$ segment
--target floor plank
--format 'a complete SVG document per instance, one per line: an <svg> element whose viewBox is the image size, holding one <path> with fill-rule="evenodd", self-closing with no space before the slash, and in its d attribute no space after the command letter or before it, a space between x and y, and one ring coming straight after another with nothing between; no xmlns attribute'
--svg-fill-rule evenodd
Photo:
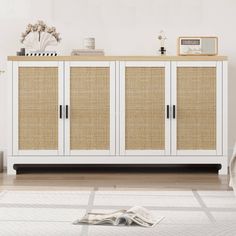
<svg viewBox="0 0 236 236"><path fill-rule="evenodd" d="M129 189L166 190L231 190L228 184L229 182L229 176L219 176L216 171L196 171L198 172L191 171L187 171L183 169L164 170L158 171L158 169L145 169L141 171L132 169L124 171L121 169L117 169L112 171L108 170L94 169L79 169L81 170L65 171L51 171L49 170L37 172L27 172L19 174L15 176L8 176L5 172L0 174L0 191L3 190L71 190L105 189L120 190Z"/></svg>

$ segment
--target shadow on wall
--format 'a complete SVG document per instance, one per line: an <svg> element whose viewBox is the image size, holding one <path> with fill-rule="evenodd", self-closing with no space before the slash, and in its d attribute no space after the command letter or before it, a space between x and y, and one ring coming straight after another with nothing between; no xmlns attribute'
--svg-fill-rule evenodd
<svg viewBox="0 0 236 236"><path fill-rule="evenodd" d="M236 58L231 58L230 56L228 72L229 73L228 88L228 112L228 118L229 116L228 123L229 121L228 126L229 128L228 133L228 137L229 157L230 159L232 154L234 145L236 141L236 97L236 80L234 75L236 75L236 65L235 67Z"/></svg>

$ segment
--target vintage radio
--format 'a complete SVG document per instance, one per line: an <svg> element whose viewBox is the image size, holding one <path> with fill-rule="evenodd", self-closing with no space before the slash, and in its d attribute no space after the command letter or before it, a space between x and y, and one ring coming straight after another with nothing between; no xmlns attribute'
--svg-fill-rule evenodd
<svg viewBox="0 0 236 236"><path fill-rule="evenodd" d="M202 56L204 55L208 56L213 55L217 55L218 53L218 38L216 37L179 37L178 44L178 55L198 55Z"/></svg>

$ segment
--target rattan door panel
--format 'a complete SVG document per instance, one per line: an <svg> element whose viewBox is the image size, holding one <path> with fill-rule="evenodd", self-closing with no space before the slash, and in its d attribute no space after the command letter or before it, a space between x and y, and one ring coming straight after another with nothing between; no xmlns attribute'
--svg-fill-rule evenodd
<svg viewBox="0 0 236 236"><path fill-rule="evenodd" d="M125 150L165 150L165 67L126 67L125 72Z"/></svg>
<svg viewBox="0 0 236 236"><path fill-rule="evenodd" d="M70 70L70 151L88 150L110 150L110 67L71 67Z"/></svg>
<svg viewBox="0 0 236 236"><path fill-rule="evenodd" d="M216 112L217 104L216 83L217 85L216 67L178 67L177 70L177 137L177 150L216 150L216 129Z"/></svg>
<svg viewBox="0 0 236 236"><path fill-rule="evenodd" d="M58 67L19 67L18 76L18 147L18 151L33 150L58 150Z"/></svg>

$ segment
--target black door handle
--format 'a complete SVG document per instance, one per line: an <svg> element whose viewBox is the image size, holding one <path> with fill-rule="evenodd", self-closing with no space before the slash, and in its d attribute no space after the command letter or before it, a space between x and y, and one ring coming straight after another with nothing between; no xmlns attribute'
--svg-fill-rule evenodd
<svg viewBox="0 0 236 236"><path fill-rule="evenodd" d="M59 116L61 120L62 118L62 105L60 105L59 110Z"/></svg>
<svg viewBox="0 0 236 236"><path fill-rule="evenodd" d="M176 117L175 105L173 105L173 119L177 118Z"/></svg>
<svg viewBox="0 0 236 236"><path fill-rule="evenodd" d="M169 109L169 105L167 105L167 119L169 119L170 110Z"/></svg>
<svg viewBox="0 0 236 236"><path fill-rule="evenodd" d="M68 119L68 105L66 105L66 119Z"/></svg>

